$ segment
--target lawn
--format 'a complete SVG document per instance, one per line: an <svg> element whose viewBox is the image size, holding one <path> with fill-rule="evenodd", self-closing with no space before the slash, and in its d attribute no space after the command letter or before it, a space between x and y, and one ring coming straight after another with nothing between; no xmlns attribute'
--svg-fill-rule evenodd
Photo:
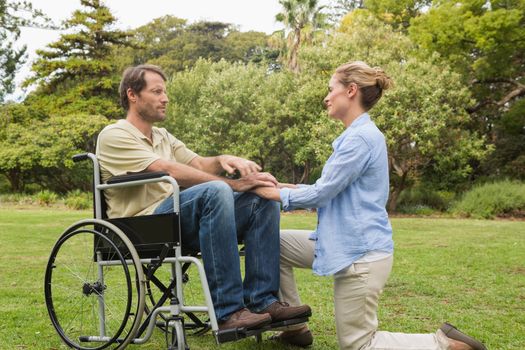
<svg viewBox="0 0 525 350"><path fill-rule="evenodd" d="M489 349L525 349L525 221L493 221L419 218L396 218L392 220L396 247L394 269L380 302L380 329L396 332L433 332L444 321L448 321L485 342ZM46 210L4 208L0 210L0 349L60 349L64 348L50 323L43 298L43 277L47 258L56 239L65 228L77 220L89 217L89 212L50 209ZM311 305L314 313L310 324L315 336L314 349L337 349L332 299L332 279L316 277L309 271L298 271L298 277L303 301ZM282 227L312 229L317 219L313 214L283 214ZM224 345L220 349L285 349L267 340L258 345L252 338ZM191 336L188 341L191 349L217 349L210 334L201 337ZM130 346L129 349L165 349L163 336L158 330L148 344L140 346Z"/></svg>

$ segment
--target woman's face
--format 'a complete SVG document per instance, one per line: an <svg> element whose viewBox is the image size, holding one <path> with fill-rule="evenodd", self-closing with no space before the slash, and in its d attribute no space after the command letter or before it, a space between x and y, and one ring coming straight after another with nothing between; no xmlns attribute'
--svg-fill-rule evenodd
<svg viewBox="0 0 525 350"><path fill-rule="evenodd" d="M351 106L352 102L352 98L355 94L356 89L355 84L350 84L350 86L346 87L339 81L336 75L333 75L329 82L328 87L329 92L328 93L324 100L325 105L329 116L335 119L343 119L348 112Z"/></svg>

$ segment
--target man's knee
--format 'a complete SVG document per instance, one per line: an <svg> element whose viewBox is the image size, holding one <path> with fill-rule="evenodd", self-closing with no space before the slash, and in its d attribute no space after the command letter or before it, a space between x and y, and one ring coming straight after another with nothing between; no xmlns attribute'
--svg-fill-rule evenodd
<svg viewBox="0 0 525 350"><path fill-rule="evenodd" d="M267 215L269 215L273 217L279 218L280 214L280 203L277 202L272 200L262 199L261 200L263 205L267 208L266 211Z"/></svg>
<svg viewBox="0 0 525 350"><path fill-rule="evenodd" d="M219 201L233 201L233 191L229 185L222 181L217 180L211 181L206 183L207 191L208 196L213 199Z"/></svg>

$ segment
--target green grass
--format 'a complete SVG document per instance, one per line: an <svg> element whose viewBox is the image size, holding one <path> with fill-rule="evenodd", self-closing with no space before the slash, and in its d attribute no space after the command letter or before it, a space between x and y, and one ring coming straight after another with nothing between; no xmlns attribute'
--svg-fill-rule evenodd
<svg viewBox="0 0 525 350"><path fill-rule="evenodd" d="M484 341L489 349L525 349L525 241L525 221L502 221L400 218L392 220L396 245L394 269L380 302L380 329L397 332L433 332L444 321L449 321L468 333ZM48 256L55 241L64 229L76 221L90 216L90 211L43 210L2 208L0 212L0 349L64 349L49 321L43 296L43 275ZM314 314L310 322L315 338L313 349L337 349L333 316L332 279L318 277L306 270L297 272L302 300L312 306ZM316 221L315 214L283 214L282 223L283 228L314 228ZM239 342L222 345L220 349L286 349L269 341L258 344L251 338ZM201 337L189 336L190 347L197 350L217 348L210 334ZM157 330L150 342L141 346L130 346L129 349L165 349L163 335Z"/></svg>

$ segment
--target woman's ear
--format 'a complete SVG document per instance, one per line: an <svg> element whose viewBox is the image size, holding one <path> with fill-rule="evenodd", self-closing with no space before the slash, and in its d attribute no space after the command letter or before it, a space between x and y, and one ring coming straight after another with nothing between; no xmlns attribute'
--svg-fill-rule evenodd
<svg viewBox="0 0 525 350"><path fill-rule="evenodd" d="M347 91L347 95L350 99L351 98L356 95L357 91L357 85L354 83L350 83L348 86Z"/></svg>

